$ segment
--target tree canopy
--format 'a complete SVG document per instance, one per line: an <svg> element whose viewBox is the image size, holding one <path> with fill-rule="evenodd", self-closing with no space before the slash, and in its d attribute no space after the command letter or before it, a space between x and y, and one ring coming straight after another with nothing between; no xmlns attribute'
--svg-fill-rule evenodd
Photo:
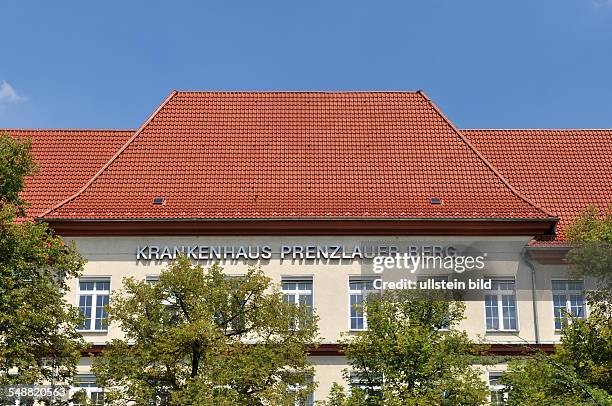
<svg viewBox="0 0 612 406"><path fill-rule="evenodd" d="M501 381L505 385L509 405L612 405L612 314L610 305L612 277L612 212L608 211L601 213L591 206L581 214L566 233L573 245L567 256L572 276L579 278L589 277L597 281L595 290L587 292L588 306L588 318L580 318L567 314L568 321L562 329L561 342L553 355L548 356L541 354L526 360L518 360L510 364L508 371L502 376Z"/></svg>
<svg viewBox="0 0 612 406"><path fill-rule="evenodd" d="M306 396L313 388L312 378L314 371L307 359L307 349L316 344L317 329L316 318L305 309L285 302L281 293L259 267L251 267L240 277L228 276L218 264L205 269L183 256L162 271L157 282L153 284L128 278L124 279L124 289L111 297L109 312L111 322L118 323L126 337L112 341L101 357L95 362L94 371L107 389L106 400L120 404L130 401L137 405L150 405L152 400L161 405L183 405L188 404L211 405L286 405Z"/></svg>
<svg viewBox="0 0 612 406"><path fill-rule="evenodd" d="M4 206L9 205L14 209L22 211L26 205L19 195L24 189L25 185L25 178L29 175L31 175L38 169L31 154L31 140L27 138L18 138L12 137L6 134L0 133L0 198Z"/></svg>
<svg viewBox="0 0 612 406"><path fill-rule="evenodd" d="M80 320L79 311L64 300L64 293L67 288L66 279L78 276L82 269L84 262L73 244L66 244L45 225L17 219L24 213L26 205L19 196L24 187L24 178L32 173L35 167L30 151L30 141L0 134L0 385L40 383L46 381L64 382L72 377L80 357L80 351L84 344L76 329Z"/></svg>
<svg viewBox="0 0 612 406"><path fill-rule="evenodd" d="M475 356L473 343L465 333L456 329L456 325L463 317L465 306L462 302L448 300L433 293L429 294L407 290L385 291L382 295L370 294L365 302L364 310L367 315L368 330L346 338L346 355L349 361L351 370L346 372L346 378L353 381L351 392L347 394L337 385L329 397L329 405L478 405L486 402L488 392L478 370L471 366Z"/></svg>

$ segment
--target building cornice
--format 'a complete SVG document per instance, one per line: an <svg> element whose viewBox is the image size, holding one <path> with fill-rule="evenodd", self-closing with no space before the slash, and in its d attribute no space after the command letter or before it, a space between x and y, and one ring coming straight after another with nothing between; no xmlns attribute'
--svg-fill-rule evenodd
<svg viewBox="0 0 612 406"><path fill-rule="evenodd" d="M37 219L46 222L60 235L69 237L76 236L90 237L99 236L252 236L256 235L293 236L310 236L314 235L327 236L367 235L376 236L528 236L538 238L552 235L557 219L417 219L307 219L209 219L106 219L102 220L78 219Z"/></svg>
<svg viewBox="0 0 612 406"><path fill-rule="evenodd" d="M526 247L526 252L529 258L535 262L542 265L566 265L566 255L571 250L571 246L567 245L557 246L549 246L544 245L540 246L530 246Z"/></svg>
<svg viewBox="0 0 612 406"><path fill-rule="evenodd" d="M547 354L551 354L555 352L555 344L524 344L476 344L475 349L483 349L483 355L511 356L528 355L538 352L543 352ZM309 356L345 356L346 345L335 343L326 343L308 349L307 351ZM107 345L96 344L91 346L87 349L82 351L82 356L99 356Z"/></svg>

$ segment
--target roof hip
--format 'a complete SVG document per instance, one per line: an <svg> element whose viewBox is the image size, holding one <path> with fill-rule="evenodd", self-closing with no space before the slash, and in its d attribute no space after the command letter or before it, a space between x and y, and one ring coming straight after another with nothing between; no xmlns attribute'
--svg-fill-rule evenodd
<svg viewBox="0 0 612 406"><path fill-rule="evenodd" d="M86 190L90 186L94 183L97 178L115 161L127 147L131 144L153 119L157 114L178 92L174 89L151 115L147 119L138 129L134 134L109 160L86 184L73 195L52 207L40 214L37 218L42 218L73 200Z"/></svg>
<svg viewBox="0 0 612 406"><path fill-rule="evenodd" d="M432 101L422 90L418 90L417 93L426 100L429 104L457 135L477 156L502 182L511 192L524 201L548 216L556 218L557 215L545 209L537 204L533 201L522 194L511 185L505 177L501 175L489 161L476 149L450 120Z"/></svg>

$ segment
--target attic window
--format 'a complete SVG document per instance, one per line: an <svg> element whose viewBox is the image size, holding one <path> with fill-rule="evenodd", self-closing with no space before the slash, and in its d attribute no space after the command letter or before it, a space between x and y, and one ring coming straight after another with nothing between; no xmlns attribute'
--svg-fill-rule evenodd
<svg viewBox="0 0 612 406"><path fill-rule="evenodd" d="M442 199L438 197L433 197L432 199L431 197L430 203L433 205L438 205L442 204Z"/></svg>
<svg viewBox="0 0 612 406"><path fill-rule="evenodd" d="M163 197L156 197L155 199L154 197L152 204L155 205L163 205L165 202L165 198Z"/></svg>

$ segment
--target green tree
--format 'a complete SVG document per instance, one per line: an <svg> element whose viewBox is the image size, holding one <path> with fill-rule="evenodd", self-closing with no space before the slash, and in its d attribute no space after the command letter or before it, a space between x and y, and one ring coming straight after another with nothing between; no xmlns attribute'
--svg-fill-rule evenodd
<svg viewBox="0 0 612 406"><path fill-rule="evenodd" d="M26 177L34 173L37 169L31 153L31 140L26 138L14 138L0 132L0 196L3 206L8 206L22 214L26 204L18 194L24 190Z"/></svg>
<svg viewBox="0 0 612 406"><path fill-rule="evenodd" d="M596 289L588 293L589 301L609 305L612 300L612 206L607 210L599 212L595 207L591 206L579 215L567 232L567 236L573 246L566 256L572 275L577 278L588 277L594 278L597 283Z"/></svg>
<svg viewBox="0 0 612 406"><path fill-rule="evenodd" d="M572 243L572 247L567 256L571 274L575 277L589 277L596 280L596 289L587 293L589 308L588 318L584 319L567 315L569 321L562 330L561 342L553 355L548 356L541 354L526 360L518 360L510 364L509 371L502 376L501 381L506 387L509 405L612 405L612 315L610 306L612 279L612 215L610 211L600 213L591 206L581 214L566 233Z"/></svg>
<svg viewBox="0 0 612 406"><path fill-rule="evenodd" d="M305 309L284 302L282 294L259 267L250 267L242 277L229 277L217 263L207 269L192 264L190 260L183 256L162 271L156 284L125 278L123 291L112 295L109 309L110 321L118 322L126 338L113 340L100 358L95 361L94 372L107 389L106 400L116 404L124 404L131 400L137 405L150 405L152 401L162 405L290 405L298 398L304 398L313 388L312 377L314 368L307 362L307 349L314 344L317 336L316 318Z"/></svg>
<svg viewBox="0 0 612 406"><path fill-rule="evenodd" d="M488 391L477 370L471 365L475 358L474 346L465 333L454 328L463 317L465 305L461 302L448 300L432 292L425 294L408 290L386 292L380 295L370 295L364 306L368 321L368 330L346 339L346 355L353 373L360 378L363 388L355 388L347 395L336 385L328 400L329 405L476 405L486 403ZM351 376L347 371L346 378Z"/></svg>
<svg viewBox="0 0 612 406"><path fill-rule="evenodd" d="M590 206L577 218L568 232L572 247L567 257L573 277L588 277L596 281L596 288L586 293L589 306L588 319L576 318L563 330L562 345L557 352L565 363L571 364L579 375L589 384L602 389L612 395L612 206L601 212Z"/></svg>
<svg viewBox="0 0 612 406"><path fill-rule="evenodd" d="M579 405L602 406L612 404L612 399L606 391L590 384L574 367L565 357L557 355L537 354L529 358L511 361L507 370L500 379L500 383L506 386L504 390L507 398L506 405L511 406L575 406Z"/></svg>
<svg viewBox="0 0 612 406"><path fill-rule="evenodd" d="M44 224L37 224L17 218L23 214L26 206L18 194L24 189L24 178L34 172L35 166L30 153L30 141L0 134L0 337L0 385L29 384L47 382L65 383L73 376L84 344L76 329L80 320L79 311L64 300L67 279L78 276L82 269L84 262L73 245L67 245Z"/></svg>

